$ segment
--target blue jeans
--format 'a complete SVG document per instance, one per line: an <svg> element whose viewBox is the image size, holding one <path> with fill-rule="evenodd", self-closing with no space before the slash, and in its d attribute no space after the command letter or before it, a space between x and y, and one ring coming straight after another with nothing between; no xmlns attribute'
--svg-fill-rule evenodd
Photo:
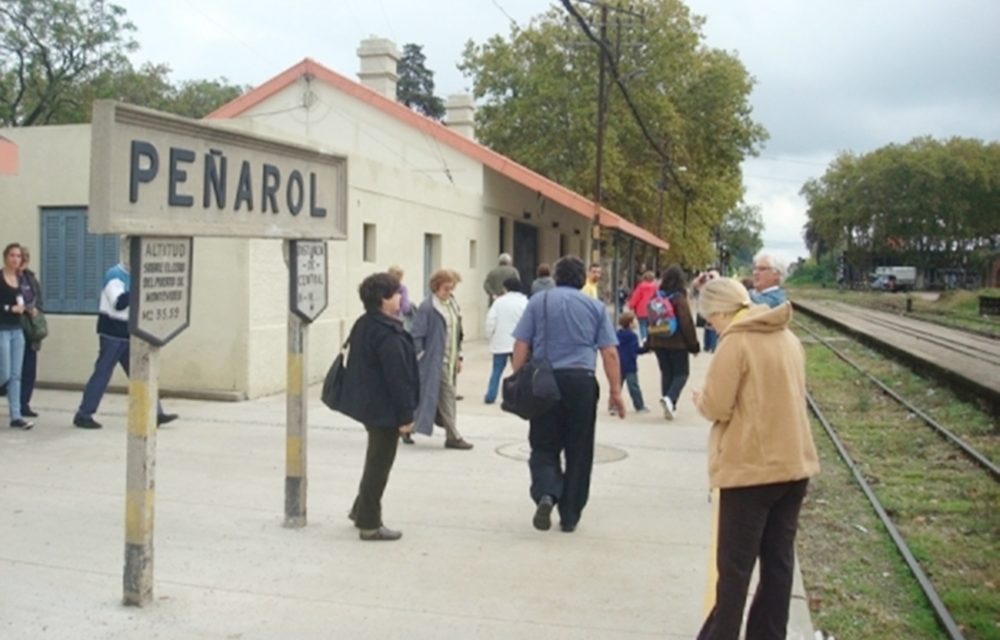
<svg viewBox="0 0 1000 640"><path fill-rule="evenodd" d="M15 328L6 328L0 329L0 381L6 381L10 420L14 421L22 419L21 408L21 379L25 346L23 329L19 325Z"/></svg>
<svg viewBox="0 0 1000 640"><path fill-rule="evenodd" d="M112 376L116 364L120 364L127 377L129 373L129 340L125 338L113 338L99 334L99 354L92 374L86 385L82 401L75 417L80 418L91 418L97 411L100 403ZM157 415L163 415L163 410L157 402Z"/></svg>
<svg viewBox="0 0 1000 640"><path fill-rule="evenodd" d="M704 346L703 350L707 352L714 352L718 341L718 335L716 331L706 324L704 331L704 338L703 340Z"/></svg>
<svg viewBox="0 0 1000 640"><path fill-rule="evenodd" d="M648 337L648 325L649 323L648 318L638 318L639 331L640 337L640 344L644 344Z"/></svg>
<svg viewBox="0 0 1000 640"><path fill-rule="evenodd" d="M492 355L492 369L487 391L484 399L485 403L490 404L494 403L498 394L501 377L507 362L511 355L510 353L496 353Z"/></svg>
<svg viewBox="0 0 1000 640"><path fill-rule="evenodd" d="M636 372L622 374L622 381L623 385L627 384L629 393L636 411L643 410L645 406L640 387L639 388L638 374Z"/></svg>

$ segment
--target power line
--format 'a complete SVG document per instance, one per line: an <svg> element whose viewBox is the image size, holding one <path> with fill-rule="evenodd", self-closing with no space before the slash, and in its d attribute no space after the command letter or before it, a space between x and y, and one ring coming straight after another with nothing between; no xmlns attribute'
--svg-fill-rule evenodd
<svg viewBox="0 0 1000 640"><path fill-rule="evenodd" d="M505 9L497 0L491 0L492 4L508 19L514 28L520 30L519 24L517 22Z"/></svg>

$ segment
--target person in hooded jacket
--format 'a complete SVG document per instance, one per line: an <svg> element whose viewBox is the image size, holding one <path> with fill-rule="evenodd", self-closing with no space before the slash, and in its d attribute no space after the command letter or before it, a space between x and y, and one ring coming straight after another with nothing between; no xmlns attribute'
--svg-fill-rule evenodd
<svg viewBox="0 0 1000 640"><path fill-rule="evenodd" d="M785 639L794 568L794 544L800 510L809 478L819 473L819 463L806 411L805 358L803 347L788 327L792 313L789 302L773 308L752 304L744 286L732 278L709 280L701 290L699 303L702 316L721 334L717 350L710 364L702 391L693 391L694 406L711 423L708 469L711 488L719 489L719 513L716 558L717 568L716 601L698 636L698 640L737 639L740 633L748 587L755 563L760 560L760 579L746 622L746 638Z"/></svg>
<svg viewBox="0 0 1000 640"><path fill-rule="evenodd" d="M358 412L355 416L366 428L368 439L364 468L357 495L349 515L359 530L360 539L366 541L390 541L399 539L403 533L383 526L381 501L398 448L399 435L412 431L415 412L419 402L420 383L413 341L398 316L401 297L400 282L388 273L377 273L369 276L360 284L359 294L366 311L352 327L349 340L348 373L345 377L345 391L354 397Z"/></svg>

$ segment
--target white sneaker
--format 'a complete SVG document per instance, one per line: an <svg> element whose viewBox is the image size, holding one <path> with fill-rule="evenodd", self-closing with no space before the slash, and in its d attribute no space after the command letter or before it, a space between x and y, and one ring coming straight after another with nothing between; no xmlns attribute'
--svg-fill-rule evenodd
<svg viewBox="0 0 1000 640"><path fill-rule="evenodd" d="M665 396L660 399L660 403L663 410L663 415L666 420L673 420L675 416L675 409L673 404L670 398Z"/></svg>

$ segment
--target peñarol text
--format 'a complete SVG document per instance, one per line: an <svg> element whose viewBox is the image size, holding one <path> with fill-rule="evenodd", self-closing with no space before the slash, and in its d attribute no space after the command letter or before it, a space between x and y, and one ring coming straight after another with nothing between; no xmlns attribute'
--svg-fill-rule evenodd
<svg viewBox="0 0 1000 640"><path fill-rule="evenodd" d="M159 180L167 180L166 204L172 207L195 207L196 198L204 209L227 210L235 212L256 212L297 216L306 211L310 217L325 218L328 210L317 198L317 176L315 172L292 169L283 175L281 167L265 162L255 163L248 160L230 163L230 159L220 150L212 149L200 155L193 150L171 146L166 151L166 167L162 166L160 150L150 141L132 139L130 147L129 178L129 203L139 203L143 195L143 187ZM196 171L201 180L191 179Z"/></svg>

